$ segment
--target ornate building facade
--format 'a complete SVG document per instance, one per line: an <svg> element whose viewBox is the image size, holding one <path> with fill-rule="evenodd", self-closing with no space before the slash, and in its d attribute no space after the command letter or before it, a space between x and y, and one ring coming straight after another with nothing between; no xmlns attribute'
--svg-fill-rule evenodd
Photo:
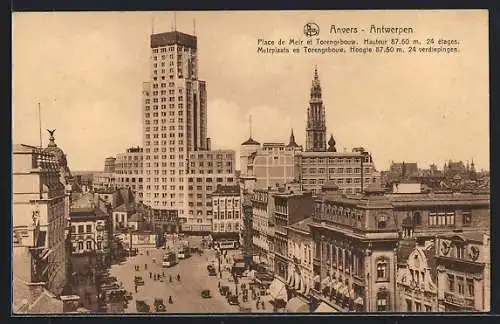
<svg viewBox="0 0 500 324"><path fill-rule="evenodd" d="M44 282L47 289L57 295L61 294L67 282L68 260L67 238L69 231L69 196L67 192L68 187L61 181L65 177L60 175L60 164L57 156L48 150L26 145L14 145L12 158L13 172L13 227L14 237L25 243L18 245L23 248L15 250L24 252L19 254L19 259L24 257L29 260L27 268L15 270L14 274L21 276L24 282ZM14 270L16 267L16 252L13 256ZM31 238L23 241L22 237ZM50 140L53 142L53 135Z"/></svg>
<svg viewBox="0 0 500 324"><path fill-rule="evenodd" d="M315 201L313 222L310 226L315 246L314 251L314 286L311 290L313 308L323 303L328 305L337 312L360 311L375 312L394 311L396 250L398 239L398 230L396 221L392 214L392 206L381 190L369 188L365 192L363 196L346 196L341 194L335 184L324 185L322 192Z"/></svg>

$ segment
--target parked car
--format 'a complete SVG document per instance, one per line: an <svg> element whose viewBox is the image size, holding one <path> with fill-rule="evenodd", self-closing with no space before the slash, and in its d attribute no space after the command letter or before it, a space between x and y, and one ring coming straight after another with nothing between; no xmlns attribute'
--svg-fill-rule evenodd
<svg viewBox="0 0 500 324"><path fill-rule="evenodd" d="M212 264L208 264L210 265L207 265L207 270L210 271L211 269L215 270L215 268Z"/></svg>
<svg viewBox="0 0 500 324"><path fill-rule="evenodd" d="M201 297L204 298L210 298L212 297L211 294L210 290L206 289L201 292Z"/></svg>
<svg viewBox="0 0 500 324"><path fill-rule="evenodd" d="M210 269L209 272L209 276L217 276L217 273L215 269Z"/></svg>
<svg viewBox="0 0 500 324"><path fill-rule="evenodd" d="M237 296L235 295L231 295L228 299L228 303L231 305L239 305L239 301Z"/></svg>
<svg viewBox="0 0 500 324"><path fill-rule="evenodd" d="M143 279L142 276L135 276L135 277L134 281L136 285L141 286L143 286L145 284Z"/></svg>
<svg viewBox="0 0 500 324"><path fill-rule="evenodd" d="M137 312L142 313L149 313L150 311L150 307L146 302L146 300L142 299L136 299L136 308Z"/></svg>
<svg viewBox="0 0 500 324"><path fill-rule="evenodd" d="M154 303L155 311L158 312L166 312L166 307L162 298L155 298Z"/></svg>

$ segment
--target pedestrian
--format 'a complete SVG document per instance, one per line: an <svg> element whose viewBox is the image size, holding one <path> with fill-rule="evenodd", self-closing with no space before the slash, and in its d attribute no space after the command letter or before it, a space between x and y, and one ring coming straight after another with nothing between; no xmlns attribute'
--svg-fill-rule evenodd
<svg viewBox="0 0 500 324"><path fill-rule="evenodd" d="M162 277L165 277L165 272L162 272Z"/></svg>
<svg viewBox="0 0 500 324"><path fill-rule="evenodd" d="M259 310L259 304L260 304L258 299L256 302L256 309Z"/></svg>
<svg viewBox="0 0 500 324"><path fill-rule="evenodd" d="M173 276L169 275L169 282L172 283L172 277Z"/></svg>
<svg viewBox="0 0 500 324"><path fill-rule="evenodd" d="M220 281L219 280L218 285L219 290L221 285Z"/></svg>
<svg viewBox="0 0 500 324"><path fill-rule="evenodd" d="M144 265L145 270L147 270L147 264Z"/></svg>
<svg viewBox="0 0 500 324"><path fill-rule="evenodd" d="M169 296L168 302L170 303L168 304L173 304L172 296Z"/></svg>
<svg viewBox="0 0 500 324"><path fill-rule="evenodd" d="M146 255L149 256L149 252L150 251L146 250Z"/></svg>
<svg viewBox="0 0 500 324"><path fill-rule="evenodd" d="M152 272L149 272L150 279L152 279Z"/></svg>
<svg viewBox="0 0 500 324"><path fill-rule="evenodd" d="M264 311L265 309L265 305L264 301L261 302L262 308Z"/></svg>
<svg viewBox="0 0 500 324"><path fill-rule="evenodd" d="M180 274L177 275L177 280L180 281Z"/></svg>
<svg viewBox="0 0 500 324"><path fill-rule="evenodd" d="M138 291L138 287L139 286L135 285L135 293L139 292Z"/></svg>

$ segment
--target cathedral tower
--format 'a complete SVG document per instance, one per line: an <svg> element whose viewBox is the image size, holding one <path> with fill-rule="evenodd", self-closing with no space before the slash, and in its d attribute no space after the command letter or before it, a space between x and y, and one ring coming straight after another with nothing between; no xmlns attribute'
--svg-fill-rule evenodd
<svg viewBox="0 0 500 324"><path fill-rule="evenodd" d="M315 152L326 151L326 133L325 114L325 110L322 99L321 87L318 74L317 68L315 68L312 84L309 104L307 116L306 141L306 151L313 151Z"/></svg>

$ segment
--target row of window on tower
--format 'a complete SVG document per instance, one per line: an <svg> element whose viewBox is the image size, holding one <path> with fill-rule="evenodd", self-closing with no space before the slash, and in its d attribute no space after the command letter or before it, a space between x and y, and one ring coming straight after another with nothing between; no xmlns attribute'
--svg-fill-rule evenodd
<svg viewBox="0 0 500 324"><path fill-rule="evenodd" d="M215 219L219 219L223 220L228 219L240 219L240 212L236 210L237 211L214 211L213 214L213 218Z"/></svg>
<svg viewBox="0 0 500 324"><path fill-rule="evenodd" d="M356 158L336 157L323 158L321 157L302 157L302 163L309 164L343 164L341 165L350 164L360 164L362 158L360 157ZM365 163L369 163L370 162L370 158L369 157L365 157L363 162Z"/></svg>
<svg viewBox="0 0 500 324"><path fill-rule="evenodd" d="M341 185L346 184L360 184L362 179L358 178L331 178L328 180ZM304 185L314 185L318 184L321 185L325 184L327 180L323 179L303 179L302 181ZM364 181L364 185L370 184L371 182L376 183L376 178L365 178Z"/></svg>
<svg viewBox="0 0 500 324"><path fill-rule="evenodd" d="M344 174L344 170L346 175L347 174L360 174L361 172L361 168L308 168L304 167L303 166L302 171L304 174L311 173L313 174L318 173L322 174L325 173L333 174L337 173L340 174ZM364 168L364 173L368 174L372 170L369 168Z"/></svg>

